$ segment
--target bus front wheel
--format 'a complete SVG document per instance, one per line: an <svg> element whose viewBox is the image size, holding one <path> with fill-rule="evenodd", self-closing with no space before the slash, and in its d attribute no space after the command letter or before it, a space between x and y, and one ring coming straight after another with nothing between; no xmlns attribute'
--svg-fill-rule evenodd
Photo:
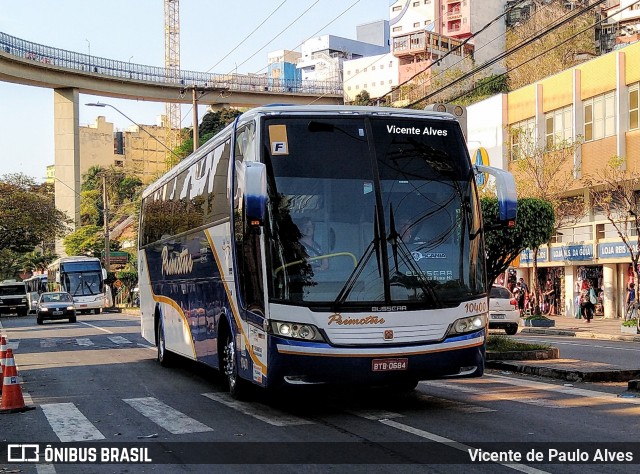
<svg viewBox="0 0 640 474"><path fill-rule="evenodd" d="M249 386L247 382L239 377L236 357L235 344L230 329L226 333L222 356L222 368L225 379L226 385L231 396L236 399L241 400L247 398Z"/></svg>

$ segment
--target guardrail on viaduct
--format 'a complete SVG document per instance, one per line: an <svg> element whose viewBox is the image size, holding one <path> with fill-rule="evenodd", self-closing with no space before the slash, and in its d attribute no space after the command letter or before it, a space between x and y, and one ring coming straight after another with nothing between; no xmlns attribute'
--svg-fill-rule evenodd
<svg viewBox="0 0 640 474"><path fill-rule="evenodd" d="M25 59L57 67L100 74L117 78L166 84L203 87L216 87L232 91L254 92L258 90L262 91L329 95L343 95L342 83L330 81L296 81L270 78L265 75L251 74L219 74L184 70L176 71L164 68L121 61L60 49L28 41L0 32L0 49L6 53Z"/></svg>

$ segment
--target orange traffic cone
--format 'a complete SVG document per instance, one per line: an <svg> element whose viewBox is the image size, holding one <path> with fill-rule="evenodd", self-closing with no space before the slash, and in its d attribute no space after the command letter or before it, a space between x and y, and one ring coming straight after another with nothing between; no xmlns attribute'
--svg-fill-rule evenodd
<svg viewBox="0 0 640 474"><path fill-rule="evenodd" d="M6 353L6 340L5 336L1 336L0 339L0 393L2 393L3 379L4 368Z"/></svg>
<svg viewBox="0 0 640 474"><path fill-rule="evenodd" d="M0 414L22 412L36 408L24 406L25 405L14 359L12 349L7 349L3 377L3 392L0 407Z"/></svg>

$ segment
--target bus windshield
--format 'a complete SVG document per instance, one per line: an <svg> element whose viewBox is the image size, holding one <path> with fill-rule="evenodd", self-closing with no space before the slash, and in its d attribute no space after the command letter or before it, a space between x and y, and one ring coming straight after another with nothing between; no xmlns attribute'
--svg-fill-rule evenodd
<svg viewBox="0 0 640 474"><path fill-rule="evenodd" d="M263 131L265 156L268 172L269 216L266 234L270 301L279 303L331 308L402 307L409 309L453 307L485 292L485 264L480 235L479 206L470 161L457 123L445 120L390 116L298 118L292 116L267 119ZM287 146L277 146L279 138Z"/></svg>
<svg viewBox="0 0 640 474"><path fill-rule="evenodd" d="M63 286L73 297L98 295L104 292L103 285L101 267L98 262L68 262L63 264L62 273Z"/></svg>

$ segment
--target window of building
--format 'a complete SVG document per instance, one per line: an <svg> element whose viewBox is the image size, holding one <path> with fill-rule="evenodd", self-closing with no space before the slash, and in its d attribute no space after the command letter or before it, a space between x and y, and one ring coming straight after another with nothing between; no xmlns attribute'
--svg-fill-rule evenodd
<svg viewBox="0 0 640 474"><path fill-rule="evenodd" d="M376 66L374 65L371 67L372 71L376 69Z"/></svg>
<svg viewBox="0 0 640 474"><path fill-rule="evenodd" d="M376 82L374 80L372 83L372 87L375 87L376 86Z"/></svg>
<svg viewBox="0 0 640 474"><path fill-rule="evenodd" d="M395 11L400 11L402 8L402 6L400 5L396 6L395 5L392 9L392 11L397 12Z"/></svg>
<svg viewBox="0 0 640 474"><path fill-rule="evenodd" d="M359 74L360 70L358 69L356 69L355 72L357 74Z"/></svg>
<svg viewBox="0 0 640 474"><path fill-rule="evenodd" d="M349 70L346 72L347 76L350 76L351 75L351 71Z"/></svg>
<svg viewBox="0 0 640 474"><path fill-rule="evenodd" d="M430 4L431 2L431 0L424 0L424 4Z"/></svg>
<svg viewBox="0 0 640 474"><path fill-rule="evenodd" d="M614 91L608 93L599 95L591 98L584 101L584 137L585 141L591 141L614 135L615 131L615 100Z"/></svg>
<svg viewBox="0 0 640 474"><path fill-rule="evenodd" d="M117 167L124 167L124 162L121 160L115 160L114 165Z"/></svg>
<svg viewBox="0 0 640 474"><path fill-rule="evenodd" d="M573 109L571 105L566 107L551 111L545 114L545 131L546 145L549 150L565 142L573 141L573 134L572 130L573 126Z"/></svg>
<svg viewBox="0 0 640 474"><path fill-rule="evenodd" d="M348 86L347 89L348 90L350 91L351 90L351 86Z"/></svg>
<svg viewBox="0 0 640 474"><path fill-rule="evenodd" d="M532 118L513 123L510 127L510 143L511 159L514 160L522 159L528 155L535 147L535 119L533 116Z"/></svg>
<svg viewBox="0 0 640 474"><path fill-rule="evenodd" d="M388 80L388 84L392 84L392 80Z"/></svg>
<svg viewBox="0 0 640 474"><path fill-rule="evenodd" d="M356 85L355 88L357 90L359 90L360 86L358 85Z"/></svg>
<svg viewBox="0 0 640 474"><path fill-rule="evenodd" d="M392 68L393 67L393 63L391 60L389 63L389 68Z"/></svg>
<svg viewBox="0 0 640 474"><path fill-rule="evenodd" d="M639 128L639 100L640 82L629 88L629 128L630 130Z"/></svg>
<svg viewBox="0 0 640 474"><path fill-rule="evenodd" d="M366 73L367 72L367 68L366 68L362 71Z"/></svg>
<svg viewBox="0 0 640 474"><path fill-rule="evenodd" d="M415 28L419 28L420 26L420 22L415 22L414 24L413 22L413 27Z"/></svg>
<svg viewBox="0 0 640 474"><path fill-rule="evenodd" d="M366 82L363 86L363 89L366 89L368 86Z"/></svg>
<svg viewBox="0 0 640 474"><path fill-rule="evenodd" d="M384 64L381 64L380 67L380 69L384 69Z"/></svg>
<svg viewBox="0 0 640 474"><path fill-rule="evenodd" d="M418 7L420 6L420 2L418 0L417 2L413 2L413 7Z"/></svg>
<svg viewBox="0 0 640 474"><path fill-rule="evenodd" d="M402 31L402 27L400 26L395 27L393 28L393 32L398 32Z"/></svg>

